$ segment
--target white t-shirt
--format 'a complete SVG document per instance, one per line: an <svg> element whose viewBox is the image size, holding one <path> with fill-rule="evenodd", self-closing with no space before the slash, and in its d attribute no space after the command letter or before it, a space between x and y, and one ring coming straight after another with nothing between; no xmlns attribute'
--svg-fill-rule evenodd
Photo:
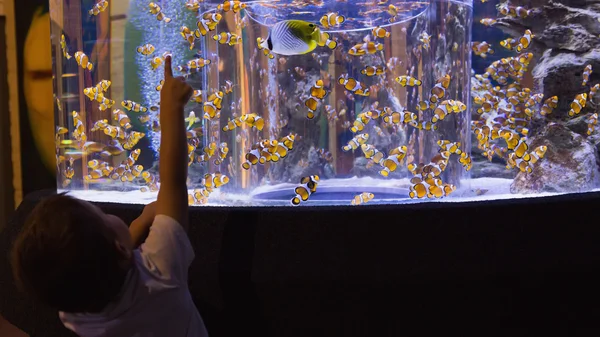
<svg viewBox="0 0 600 337"><path fill-rule="evenodd" d="M158 215L154 220L145 243L139 249L134 251L134 266L128 274L119 298L104 309L102 313L86 314L58 313L65 327L84 337L207 337L208 333L191 297L187 283L188 269L195 256L188 237L182 227L173 219L164 215Z"/></svg>

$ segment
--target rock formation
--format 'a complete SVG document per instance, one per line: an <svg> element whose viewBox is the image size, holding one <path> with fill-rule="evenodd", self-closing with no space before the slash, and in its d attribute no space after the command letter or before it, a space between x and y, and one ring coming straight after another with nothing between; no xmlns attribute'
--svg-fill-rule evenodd
<svg viewBox="0 0 600 337"><path fill-rule="evenodd" d="M543 93L545 98L559 96L558 106L551 115L544 117L537 116L531 123L529 137L529 149L542 145L548 146L546 157L536 165L532 174L518 173L511 187L511 192L515 193L584 191L598 186L598 148L600 137L595 133L588 137L586 119L589 114L600 111L600 105L589 101L586 107L578 117L570 118L567 113L576 95L589 92L591 87L600 82L600 0L512 0L503 2L498 5L521 6L530 9L529 17L525 18L501 17L494 26L518 39L527 28L535 35L532 45L527 51L534 54L533 70L534 86L533 91ZM587 85L582 86L582 74L586 65L592 65L594 70Z"/></svg>
<svg viewBox="0 0 600 337"><path fill-rule="evenodd" d="M582 136L573 132L561 124L557 123L550 123L539 135L532 139L530 149L544 144L548 147L545 158L536 164L533 172L529 174L520 172L511 185L511 193L564 192L581 192L592 189L597 186L600 174L597 169L597 149Z"/></svg>

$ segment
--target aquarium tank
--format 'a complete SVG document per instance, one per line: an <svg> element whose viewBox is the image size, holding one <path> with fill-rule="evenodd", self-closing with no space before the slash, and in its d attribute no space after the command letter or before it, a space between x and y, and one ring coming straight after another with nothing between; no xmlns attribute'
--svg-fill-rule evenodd
<svg viewBox="0 0 600 337"><path fill-rule="evenodd" d="M51 1L56 137L57 182L59 189L86 200L145 204L155 199L161 182L157 167L160 156L160 94L165 56L172 55L175 69L196 90L185 110L189 158L188 181L190 205L227 206L296 206L396 204L433 201L464 201L515 198L590 191L598 187L598 147L600 135L596 130L599 78L592 72L600 60L600 11L591 4L573 1L426 0L422 1L350 0L234 1L185 0L71 1Z"/></svg>

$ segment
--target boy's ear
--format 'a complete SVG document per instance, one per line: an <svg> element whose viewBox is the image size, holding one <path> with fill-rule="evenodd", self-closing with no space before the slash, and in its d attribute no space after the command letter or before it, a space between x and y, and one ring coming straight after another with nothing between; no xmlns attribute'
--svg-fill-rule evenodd
<svg viewBox="0 0 600 337"><path fill-rule="evenodd" d="M117 250L121 256L124 260L128 260L131 259L132 255L132 250L124 245L124 244L117 240L115 240L114 242Z"/></svg>

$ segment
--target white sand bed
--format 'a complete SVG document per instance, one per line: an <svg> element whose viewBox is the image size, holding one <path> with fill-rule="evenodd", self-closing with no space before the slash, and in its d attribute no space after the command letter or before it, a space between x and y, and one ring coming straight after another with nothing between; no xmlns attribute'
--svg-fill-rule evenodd
<svg viewBox="0 0 600 337"><path fill-rule="evenodd" d="M495 178L478 178L462 181L461 186L451 197L431 200L423 199L418 201L405 198L382 200L376 203L383 204L398 204L433 201L442 202L468 202L546 197L569 193L551 193L547 192L534 194L511 194L510 189L511 179ZM217 190L211 195L207 206L224 207L232 206L243 207L278 205L283 205L282 201L257 200L256 196L283 191L293 190L298 184L286 183L285 184L269 185L260 186L247 194L223 193ZM340 191L345 189L386 192L403 191L407 189L410 184L408 179L376 179L369 177L355 178L322 180L319 184L319 188L323 191L334 192ZM111 191L79 190L68 190L69 194L75 197L94 202L133 204L147 204L157 199L157 192L127 191L129 192ZM331 200L327 202L309 200L305 205L313 206L339 204L346 205L345 200ZM480 193L484 190L488 190L483 195L477 195L476 191ZM596 189L585 193L600 191L600 189Z"/></svg>

